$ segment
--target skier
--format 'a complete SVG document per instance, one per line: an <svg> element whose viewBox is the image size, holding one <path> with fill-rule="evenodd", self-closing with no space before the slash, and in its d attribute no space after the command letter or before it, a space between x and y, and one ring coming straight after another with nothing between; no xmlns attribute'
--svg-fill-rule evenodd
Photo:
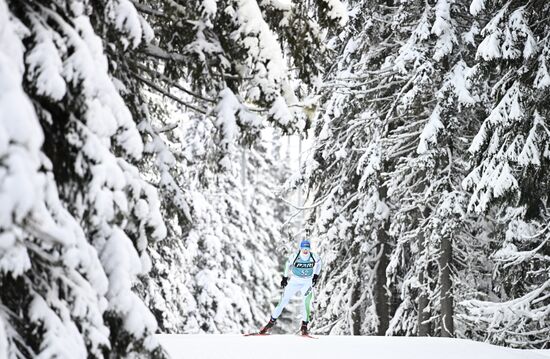
<svg viewBox="0 0 550 359"><path fill-rule="evenodd" d="M272 313L269 322L260 330L259 334L267 334L273 326L284 308L289 302L291 298L298 293L303 296L301 335L308 335L308 323L310 319L310 308L313 295L312 288L317 283L322 265L321 258L311 252L311 243L307 240L301 240L299 252L289 256L285 264L283 278L282 276L281 287L285 289L281 300Z"/></svg>

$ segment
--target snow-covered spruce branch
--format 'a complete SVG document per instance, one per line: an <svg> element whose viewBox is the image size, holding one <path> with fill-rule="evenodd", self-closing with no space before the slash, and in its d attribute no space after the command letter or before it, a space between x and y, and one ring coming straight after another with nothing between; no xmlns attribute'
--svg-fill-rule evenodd
<svg viewBox="0 0 550 359"><path fill-rule="evenodd" d="M189 95L199 100L212 103L216 102L214 99L206 97L191 90L187 89L180 84L170 79L159 72L159 71L151 69L143 65L135 63L135 66L142 70L146 72L151 76L156 78L168 84Z"/></svg>
<svg viewBox="0 0 550 359"><path fill-rule="evenodd" d="M150 88L171 99L175 101L188 108L207 116L212 116L210 112L203 108L201 108L183 100L177 96L173 95L168 91L163 89L159 86L151 81L148 80L142 76L133 72L132 74L135 78L142 82Z"/></svg>
<svg viewBox="0 0 550 359"><path fill-rule="evenodd" d="M352 94L363 94L363 95L375 93L381 90L387 89L400 84L402 84L406 81L403 79L398 79L384 84L380 84L379 86L365 90L355 90ZM362 88L370 84L375 83L379 83L379 79L374 79L369 81L355 84L355 83L344 86L340 86L340 88L344 87L344 88L352 90L358 88Z"/></svg>
<svg viewBox="0 0 550 359"><path fill-rule="evenodd" d="M188 62L189 58L179 53L172 53L168 52L156 45L153 44L149 44L142 49L141 48L141 52L146 55L162 60L169 60L179 62Z"/></svg>
<svg viewBox="0 0 550 359"><path fill-rule="evenodd" d="M138 11L148 15L157 16L163 18L168 18L168 16L162 12L154 9L150 7L135 0L132 0L132 3Z"/></svg>
<svg viewBox="0 0 550 359"><path fill-rule="evenodd" d="M508 268L525 263L532 259L537 259L544 263L550 263L550 256L544 253L544 249L547 245L550 239L548 232L550 225L547 224L527 223L523 221L515 221L508 229L507 238L509 235L512 239L507 241L491 256L496 263L503 264L502 268ZM528 244L537 243L535 248L527 250L518 250L517 245L520 245L524 248Z"/></svg>
<svg viewBox="0 0 550 359"><path fill-rule="evenodd" d="M515 265L518 265L531 259L537 256L537 254L539 258L546 259L550 264L550 256L544 255L538 255L540 250L544 248L548 242L550 238L548 235L537 247L531 250L527 251L507 251L504 249L496 253L494 257L497 262L501 262L505 263L503 268L508 268Z"/></svg>
<svg viewBox="0 0 550 359"><path fill-rule="evenodd" d="M160 128L156 128L153 130L157 133L160 133L167 132L171 131L177 128L178 128L179 124L178 123L174 123L172 124L166 125Z"/></svg>
<svg viewBox="0 0 550 359"><path fill-rule="evenodd" d="M145 48L140 50L143 54L161 60L168 60L176 62L180 62L186 64L189 60L189 58L179 53L169 52L163 49L158 46L152 44L148 44ZM246 76L242 76L234 74L230 74L223 72L217 73L209 73L213 77L220 77L225 79L240 80L247 81L254 80L254 77Z"/></svg>
<svg viewBox="0 0 550 359"><path fill-rule="evenodd" d="M488 337L493 336L500 332L506 332L521 335L528 328L536 328L544 323L544 320L550 316L550 303L543 303L549 299L548 289L550 291L550 280L548 280L539 287L519 298L504 302L490 302L478 300L466 300L459 303L459 306L465 309L465 313L458 316L469 323L483 323L485 327L477 329L486 330ZM530 329L540 333L546 328L545 327L538 329Z"/></svg>

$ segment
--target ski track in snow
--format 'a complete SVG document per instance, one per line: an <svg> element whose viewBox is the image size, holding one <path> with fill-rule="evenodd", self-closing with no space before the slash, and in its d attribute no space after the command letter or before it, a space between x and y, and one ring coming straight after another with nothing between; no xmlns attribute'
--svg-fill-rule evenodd
<svg viewBox="0 0 550 359"><path fill-rule="evenodd" d="M506 348L468 340L443 338L352 336L319 336L318 340L303 338L297 335L245 336L235 334L229 335L208 334L188 335L162 334L157 336L161 344L168 352L173 359L242 359L253 358L272 359L310 357L318 359L329 359L340 358L353 359L357 358L380 359L539 359L550 358L550 350L522 350Z"/></svg>

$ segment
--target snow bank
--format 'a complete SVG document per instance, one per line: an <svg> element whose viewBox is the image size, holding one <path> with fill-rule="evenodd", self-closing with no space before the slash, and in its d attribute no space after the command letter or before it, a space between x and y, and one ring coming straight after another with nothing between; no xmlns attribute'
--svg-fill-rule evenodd
<svg viewBox="0 0 550 359"><path fill-rule="evenodd" d="M173 359L234 359L260 358L265 359L298 358L313 357L317 359L329 359L340 358L353 359L357 358L388 359L493 359L543 359L550 357L550 350L542 351L530 351L504 348L483 343L459 339L435 338L352 336L321 336L317 339L311 339L293 335L274 335L267 337L246 337L239 335L166 335L157 335L162 346L166 349Z"/></svg>

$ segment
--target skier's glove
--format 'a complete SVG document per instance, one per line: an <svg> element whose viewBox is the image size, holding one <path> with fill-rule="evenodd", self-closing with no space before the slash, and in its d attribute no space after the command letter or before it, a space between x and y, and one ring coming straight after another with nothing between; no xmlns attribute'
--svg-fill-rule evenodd
<svg viewBox="0 0 550 359"><path fill-rule="evenodd" d="M288 283L288 277L283 276L280 284L281 286L281 288L285 288Z"/></svg>
<svg viewBox="0 0 550 359"><path fill-rule="evenodd" d="M318 274L314 274L312 280L312 286L315 286L318 280L319 275Z"/></svg>

